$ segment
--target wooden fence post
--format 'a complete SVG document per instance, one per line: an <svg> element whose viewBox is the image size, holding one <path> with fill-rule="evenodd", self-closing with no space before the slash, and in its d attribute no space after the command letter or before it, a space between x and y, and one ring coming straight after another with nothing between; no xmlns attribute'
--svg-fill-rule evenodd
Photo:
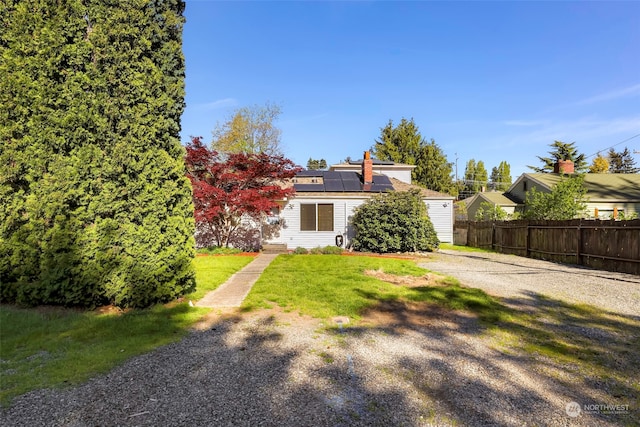
<svg viewBox="0 0 640 427"><path fill-rule="evenodd" d="M525 256L528 257L530 256L530 225L528 221L526 223L525 246Z"/></svg>
<svg viewBox="0 0 640 427"><path fill-rule="evenodd" d="M491 246L492 250L495 250L495 246L496 228L496 223L494 220L492 223ZM500 252L502 252L501 250Z"/></svg>
<svg viewBox="0 0 640 427"><path fill-rule="evenodd" d="M577 229L577 238L576 259L576 264L578 265L582 265L581 253L582 237L582 221L579 222Z"/></svg>

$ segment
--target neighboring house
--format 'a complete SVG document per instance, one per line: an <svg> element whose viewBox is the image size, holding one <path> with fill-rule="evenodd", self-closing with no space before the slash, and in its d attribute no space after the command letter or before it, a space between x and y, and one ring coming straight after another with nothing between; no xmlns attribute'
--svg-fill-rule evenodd
<svg viewBox="0 0 640 427"><path fill-rule="evenodd" d="M331 166L329 171L306 170L301 172L292 180L296 193L294 197L280 202L280 208L270 219L270 223L279 223L279 231L264 239L266 243L286 245L289 250L298 247L310 248L334 245L339 241L343 241L343 247L349 246L354 235L351 219L356 208L376 194L392 191L406 191L413 188L418 188L428 209L428 213L441 242L453 242L453 203L454 197L412 185L411 180L411 171L414 166L396 164L389 162L381 162L368 158L370 153L366 152L363 161Z"/></svg>
<svg viewBox="0 0 640 427"><path fill-rule="evenodd" d="M586 218L596 218L607 219L611 218L616 214L623 213L626 217L635 214L640 215L640 174L598 174L586 173L584 177L584 184L587 190L586 194L587 202ZM562 174L554 173L525 173L518 178L507 191L505 195L523 204L526 199L526 192L532 188L542 192L550 192L555 185L562 179Z"/></svg>
<svg viewBox="0 0 640 427"><path fill-rule="evenodd" d="M498 206L508 214L513 215L519 205L518 202L510 198L508 194L496 192L480 192L458 203L465 203L467 219L472 221L476 219L476 215L483 202L489 203L493 206Z"/></svg>
<svg viewBox="0 0 640 427"><path fill-rule="evenodd" d="M371 159L372 163L372 174L385 175L391 178L395 178L403 182L410 184L412 183L412 171L417 167L413 165L400 164L389 161L383 161L376 159ZM330 166L330 171L349 172L362 172L362 160L358 160L356 161L350 161L347 163L336 164Z"/></svg>
<svg viewBox="0 0 640 427"><path fill-rule="evenodd" d="M583 176L586 189L587 207L585 217L607 219L618 217L621 213L627 216L640 215L640 174L594 174L588 173ZM509 213L525 211L526 193L534 187L537 191L550 193L554 186L560 182L564 175L573 173L573 166L571 162L565 161L558 165L554 173L526 173L521 175L505 193L479 193L463 201L466 205L469 220L475 220L475 214L483 201L502 208Z"/></svg>

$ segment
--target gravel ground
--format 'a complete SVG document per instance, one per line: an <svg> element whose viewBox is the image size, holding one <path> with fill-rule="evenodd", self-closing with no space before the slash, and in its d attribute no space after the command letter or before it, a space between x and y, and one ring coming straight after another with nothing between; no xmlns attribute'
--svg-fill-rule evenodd
<svg viewBox="0 0 640 427"><path fill-rule="evenodd" d="M610 394L611 384L597 383L571 365L560 365L525 354L501 350L472 315L416 303L399 307L389 303L363 317L362 321L339 328L328 328L319 320L274 310L241 314L216 312L184 340L135 358L106 374L79 386L63 390L39 390L15 399L11 407L2 411L2 426L415 426L595 426L640 425L639 408L629 407L625 414L582 413L576 417L567 416L566 405L573 401L583 404L625 404L632 389L626 384L616 384L616 396ZM557 296L578 295L591 303L603 303L596 283L592 284L596 302L578 287L583 284L574 271L558 265L491 254L438 254L425 267L454 275L463 266L466 274L473 269L474 285L510 298L531 298L535 292L550 294L557 286ZM634 277L622 276L613 282L617 293L622 289L636 297L612 298L603 305L624 314L635 309L640 286ZM627 315L628 322L634 322L623 339L637 339L639 318ZM606 273L583 270L584 274L603 284ZM527 286L523 278L531 279Z"/></svg>
<svg viewBox="0 0 640 427"><path fill-rule="evenodd" d="M455 277L468 286L482 289L492 295L510 298L532 298L536 293L560 299L567 302L589 304L614 312L634 316L640 316L640 276L628 274L603 271L515 256L495 253L477 253L448 250L441 250L430 262L421 264L425 268Z"/></svg>

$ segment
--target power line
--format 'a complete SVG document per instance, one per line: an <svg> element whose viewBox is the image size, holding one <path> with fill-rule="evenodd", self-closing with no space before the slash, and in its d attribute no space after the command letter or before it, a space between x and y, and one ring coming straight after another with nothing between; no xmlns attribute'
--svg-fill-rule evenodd
<svg viewBox="0 0 640 427"><path fill-rule="evenodd" d="M598 155L601 152L612 148L616 146L631 140L635 138L640 137L640 133L626 139L611 146L597 152L591 155L585 157L585 159Z"/></svg>

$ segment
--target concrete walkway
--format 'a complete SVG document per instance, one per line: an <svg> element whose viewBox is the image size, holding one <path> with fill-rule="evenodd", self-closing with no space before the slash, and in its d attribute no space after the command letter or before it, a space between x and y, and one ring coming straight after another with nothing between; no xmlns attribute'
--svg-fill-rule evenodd
<svg viewBox="0 0 640 427"><path fill-rule="evenodd" d="M201 307L221 308L226 307L239 307L244 299L248 294L252 287L264 270L279 254L274 254L260 253L254 260L232 276L217 289L206 294L202 299L195 303L196 306Z"/></svg>

